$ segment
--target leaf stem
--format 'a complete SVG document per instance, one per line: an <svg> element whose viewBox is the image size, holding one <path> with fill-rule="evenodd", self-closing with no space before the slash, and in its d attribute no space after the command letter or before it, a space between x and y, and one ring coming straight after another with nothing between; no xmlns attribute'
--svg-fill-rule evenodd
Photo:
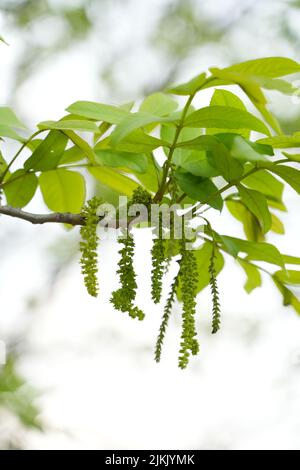
<svg viewBox="0 0 300 470"><path fill-rule="evenodd" d="M240 257L242 256L237 256L235 257L228 252L224 247L214 240L207 238L198 234L198 237L204 241L208 243L212 244L220 250L229 255L233 257L234 259L241 260L246 263L258 269L271 277L273 277L273 275L271 272L257 264L250 261L246 258Z"/></svg>
<svg viewBox="0 0 300 470"><path fill-rule="evenodd" d="M190 95L183 109L182 113L181 118L177 126L173 142L170 148L167 158L164 165L163 170L162 180L159 188L153 200L155 202L160 202L164 194L166 188L166 184L169 170L171 166L172 159L181 131L184 125L184 121L191 104L195 96L196 92L194 93Z"/></svg>
<svg viewBox="0 0 300 470"><path fill-rule="evenodd" d="M240 177L239 179L232 181L221 188L217 191L211 194L205 201L198 203L197 204L198 207L194 207L190 210L198 210L202 207L208 204L210 200L216 196L221 194L235 186L249 176L256 173L257 172L263 170L267 170L270 168L268 167L255 167ZM273 165L281 164L286 162L286 159L283 159L273 162ZM211 208L209 207L208 207L197 215L201 214L207 210ZM179 201L181 202L183 198Z"/></svg>
<svg viewBox="0 0 300 470"><path fill-rule="evenodd" d="M44 130L39 130L32 134L21 146L13 157L9 164L8 164L6 168L0 177L0 184L1 184L13 164L27 145L36 137L41 133L47 131L43 129Z"/></svg>

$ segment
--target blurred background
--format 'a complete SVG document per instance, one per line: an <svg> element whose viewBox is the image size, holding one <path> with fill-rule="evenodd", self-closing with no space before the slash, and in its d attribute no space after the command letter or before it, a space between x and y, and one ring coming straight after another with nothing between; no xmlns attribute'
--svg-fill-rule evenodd
<svg viewBox="0 0 300 470"><path fill-rule="evenodd" d="M89 299L83 287L78 262L78 229L67 233L63 228L49 225L38 227L2 216L0 220L0 306L0 338L8 346L8 362L0 368L0 449L300 449L300 320L292 310L282 307L280 298L268 278L264 278L264 288L248 296L242 289L244 279L239 267L229 260L219 279L223 314L222 329L216 338L210 335L210 298L205 290L199 297L199 330L202 352L186 371L177 370L177 353L179 341L180 309L176 307L170 324L161 365L156 365L153 359L153 349L160 320L162 306L152 307L147 285L150 262L143 235L138 232L136 264L139 277L139 303L148 314L144 322L136 322L113 310L109 302L110 292L116 285L117 245L111 240L102 241L100 252L101 299ZM211 66L226 66L233 62L259 57L281 55L300 60L300 1L276 0L142 0L0 0L0 34L9 43L9 47L0 42L0 104L11 105L32 130L38 121L60 118L65 108L74 101L84 99L117 104L139 98L171 83L187 79ZM287 236L272 235L269 239L285 252L299 256L299 198L291 191L286 191L285 201L291 212L284 215ZM290 97L268 93L274 111L286 132L300 130L300 106ZM213 214L214 222L222 232L241 235L240 228L232 218ZM27 209L37 212L46 211L39 194ZM13 143L5 146L6 154L14 151ZM201 99L209 101L209 92Z"/></svg>

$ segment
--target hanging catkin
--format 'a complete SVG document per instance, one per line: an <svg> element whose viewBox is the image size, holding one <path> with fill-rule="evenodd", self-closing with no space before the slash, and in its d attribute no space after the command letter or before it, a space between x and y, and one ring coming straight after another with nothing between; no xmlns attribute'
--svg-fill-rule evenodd
<svg viewBox="0 0 300 470"><path fill-rule="evenodd" d="M210 284L212 299L213 308L212 325L212 332L213 334L217 333L220 328L220 317L221 313L220 309L219 296L217 281L215 262L216 262L216 251L215 244L213 241L212 248L212 252L210 260L209 270L210 278Z"/></svg>
<svg viewBox="0 0 300 470"><path fill-rule="evenodd" d="M87 202L82 211L82 215L85 221L84 225L80 228L81 239L80 244L81 258L80 263L85 285L89 294L92 296L97 297L98 293L98 281L97 277L98 271L98 256L97 249L99 240L97 234L97 226L99 219L97 215L97 209L101 202L100 198L94 197Z"/></svg>
<svg viewBox="0 0 300 470"><path fill-rule="evenodd" d="M182 320L182 329L179 358L179 367L183 369L187 367L189 360L190 353L196 355L199 351L199 345L196 336L195 318L196 310L197 280L198 280L197 263L193 250L187 250L184 238L181 242L181 255L179 275L180 285L182 297Z"/></svg>

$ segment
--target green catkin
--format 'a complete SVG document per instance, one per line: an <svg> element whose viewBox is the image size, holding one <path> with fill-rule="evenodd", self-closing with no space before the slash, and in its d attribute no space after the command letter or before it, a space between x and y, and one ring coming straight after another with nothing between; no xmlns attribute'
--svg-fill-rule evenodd
<svg viewBox="0 0 300 470"><path fill-rule="evenodd" d="M153 246L151 251L152 261L151 284L152 284L151 293L154 303L159 303L161 299L162 289L162 279L164 274L165 268L164 261L165 263L165 241L160 238L153 240Z"/></svg>
<svg viewBox="0 0 300 470"><path fill-rule="evenodd" d="M210 278L210 284L212 299L213 306L212 329L212 334L217 333L220 328L220 323L221 319L220 317L221 313L220 309L219 296L215 264L216 255L214 243L213 245L212 254L210 260L209 270Z"/></svg>
<svg viewBox="0 0 300 470"><path fill-rule="evenodd" d="M97 226L99 219L96 212L101 201L98 197L94 197L87 202L82 211L82 215L85 220L85 224L80 228L81 239L80 244L81 258L80 263L85 285L89 294L94 297L97 297L98 293L98 281L97 277L98 269L98 255L97 251L99 239L97 235Z"/></svg>
<svg viewBox="0 0 300 470"><path fill-rule="evenodd" d="M111 302L117 310L128 313L130 317L142 320L144 317L144 313L139 309L133 305L136 295L137 284L136 281L136 275L134 270L133 261L134 251L135 245L134 240L128 233L126 237L127 238L119 239L119 243L123 245L119 253L121 256L119 263L118 262L119 268L117 272L119 274L120 280L121 288L112 293Z"/></svg>
<svg viewBox="0 0 300 470"><path fill-rule="evenodd" d="M182 295L183 309L182 317L183 319L179 358L179 367L183 369L187 367L189 360L190 353L196 355L199 351L199 345L196 336L195 318L196 308L197 282L198 277L197 268L197 263L195 255L192 250L187 250L185 244L185 240L182 240L181 245L181 255L179 276Z"/></svg>
<svg viewBox="0 0 300 470"><path fill-rule="evenodd" d="M145 190L141 187L140 186L134 190L129 206L128 204L128 209L131 205L136 204L140 204L146 206L148 210L151 208L152 198L150 194Z"/></svg>
<svg viewBox="0 0 300 470"><path fill-rule="evenodd" d="M170 239L166 240L165 246L166 244L165 252L166 250L165 263L165 272L166 274L169 270L173 256L174 257L176 253L177 244L178 240L175 237L174 218L174 214L175 213L171 212L170 217L170 223L169 238Z"/></svg>
<svg viewBox="0 0 300 470"><path fill-rule="evenodd" d="M178 274L174 280L172 284L166 304L164 310L162 321L160 327L158 336L155 349L155 361L160 362L162 350L164 340L172 309L175 299L176 293L178 286Z"/></svg>
<svg viewBox="0 0 300 470"><path fill-rule="evenodd" d="M162 291L162 279L164 274L165 268L166 249L165 248L165 239L163 238L162 217L160 213L159 222L158 238L154 240L151 252L152 261L151 282L151 293L154 303L159 303L161 299Z"/></svg>
<svg viewBox="0 0 300 470"><path fill-rule="evenodd" d="M111 302L117 310L128 313L130 317L140 319L138 320L143 320L144 314L134 303L136 296L137 285L136 280L136 274L134 268L133 261L135 246L134 240L126 230L124 237L119 239L119 243L123 245L119 253L121 256L118 264L119 268L117 272L119 276L121 287L112 293ZM149 208L152 202L151 195L141 187L139 187L134 191L129 207L134 204L142 204Z"/></svg>

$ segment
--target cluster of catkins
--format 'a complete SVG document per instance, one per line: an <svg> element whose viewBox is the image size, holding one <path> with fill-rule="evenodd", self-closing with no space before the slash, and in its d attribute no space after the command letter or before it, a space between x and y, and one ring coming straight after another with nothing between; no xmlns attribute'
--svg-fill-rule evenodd
<svg viewBox="0 0 300 470"><path fill-rule="evenodd" d="M83 209L82 213L85 223L81 227L80 231L81 237L80 245L81 257L80 263L85 285L89 294L92 296L97 297L98 293L98 281L97 277L98 269L98 254L97 250L98 246L98 241L97 228L99 220L97 213L97 209L101 202L100 198L94 197L88 201Z"/></svg>
<svg viewBox="0 0 300 470"><path fill-rule="evenodd" d="M186 368L191 354L196 355L199 351L199 344L197 338L195 319L196 309L196 301L198 278L201 274L197 268L197 259L193 250L187 249L185 239L175 240L173 232L173 226L171 222L169 238L164 237L164 228L162 224L162 217L160 216L159 225L156 229L156 237L153 242L151 253L152 260L151 283L151 293L154 303L160 303L162 295L163 277L174 254L174 247L177 242L177 254L179 250L178 271L171 286L164 309L155 349L155 361L160 362L163 343L173 305L179 292L182 300L182 328L179 357L179 368ZM134 262L135 241L128 229L122 229L122 233L118 240L121 246L117 273L119 274L120 288L112 293L111 302L117 310L128 313L130 317L142 320L145 316L141 309L135 305L137 286ZM84 276L84 281L88 291L93 297L98 295L98 284L97 275L98 269L97 246L98 242L97 227L99 220L97 213L97 208L100 202L98 198L92 198L86 205L82 213L85 223L81 229L81 240L80 244L82 272ZM216 255L215 242L212 242L212 254L209 268L213 305L213 334L218 331L220 324L220 308L216 278L215 259ZM152 199L148 192L139 187L134 192L128 208L134 204L144 204L150 214Z"/></svg>
<svg viewBox="0 0 300 470"><path fill-rule="evenodd" d="M143 319L145 315L134 303L136 296L137 285L136 280L136 274L134 270L134 265L133 261L135 245L134 239L128 229L123 231L122 235L119 239L119 243L123 246L119 252L120 259L118 264L119 268L117 272L119 276L121 287L112 293L111 301L115 308L123 312L126 312L133 318ZM131 205L138 204L142 204L149 209L151 205L151 197L148 192L139 187L134 192L128 208L129 209Z"/></svg>

